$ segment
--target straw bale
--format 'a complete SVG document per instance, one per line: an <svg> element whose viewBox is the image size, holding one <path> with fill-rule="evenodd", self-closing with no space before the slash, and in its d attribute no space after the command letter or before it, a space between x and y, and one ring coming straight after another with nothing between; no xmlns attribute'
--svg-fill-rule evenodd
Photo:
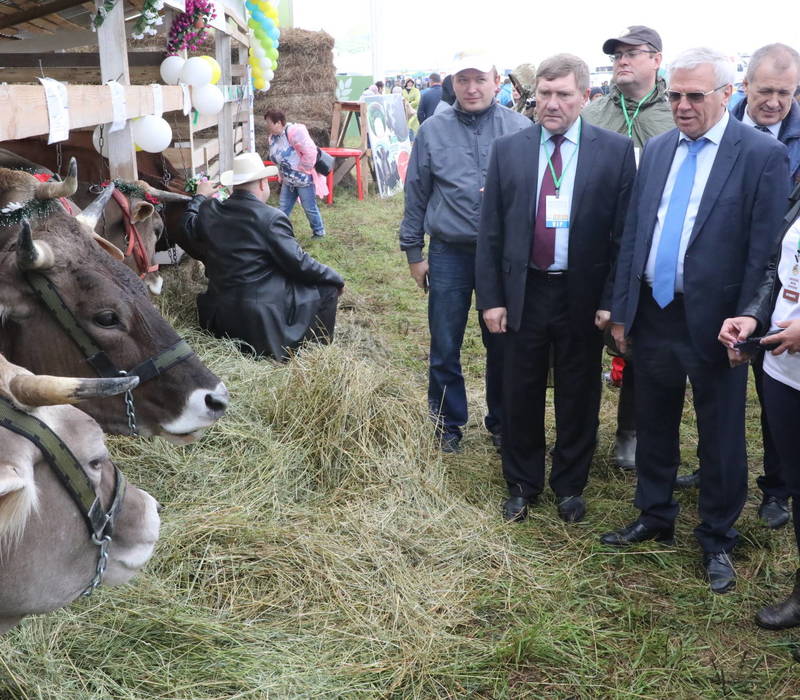
<svg viewBox="0 0 800 700"><path fill-rule="evenodd" d="M305 124L315 142L320 146L328 146L336 87L335 70L332 51L335 39L325 32L317 32L300 29L286 29L281 32L279 52L279 63L269 91L265 93L257 92L254 103L256 140L258 151L266 156L268 150L266 130L264 126L263 113L268 109L281 109L286 115L288 121Z"/></svg>

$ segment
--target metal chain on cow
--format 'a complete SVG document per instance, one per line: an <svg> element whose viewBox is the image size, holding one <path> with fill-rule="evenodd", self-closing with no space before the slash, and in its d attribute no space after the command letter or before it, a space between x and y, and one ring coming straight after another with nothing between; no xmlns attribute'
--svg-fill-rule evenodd
<svg viewBox="0 0 800 700"><path fill-rule="evenodd" d="M24 273L26 281L67 335L80 349L86 360L100 377L139 376L139 385L160 375L195 354L186 341L182 338L156 355L145 360L127 371L118 369L105 351L100 348L80 324L64 301L51 281L43 274L34 270L29 270ZM131 391L125 393L126 415L132 436L138 435L135 416L135 405Z"/></svg>
<svg viewBox="0 0 800 700"><path fill-rule="evenodd" d="M132 437L138 437L139 434L136 423L135 407L132 392L132 390L127 390L124 394L124 399L126 410L126 415L128 423L129 432ZM123 376L128 373L123 372L119 372Z"/></svg>
<svg viewBox="0 0 800 700"><path fill-rule="evenodd" d="M62 160L63 156L62 149L62 143L57 141L56 146L56 173L61 180L62 174Z"/></svg>
<svg viewBox="0 0 800 700"><path fill-rule="evenodd" d="M112 541L114 526L124 498L127 482L121 471L114 465L115 479L112 502L107 510L103 508L100 499L80 462L65 443L44 422L32 415L15 407L9 400L0 396L0 426L9 430L27 439L37 447L79 509L87 524L92 542L99 547L98 560L93 578L81 595L89 596L101 583L108 564L108 550Z"/></svg>

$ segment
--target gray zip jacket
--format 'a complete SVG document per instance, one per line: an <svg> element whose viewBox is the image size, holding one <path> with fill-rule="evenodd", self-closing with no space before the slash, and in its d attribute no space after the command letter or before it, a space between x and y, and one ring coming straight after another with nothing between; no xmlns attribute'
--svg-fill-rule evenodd
<svg viewBox="0 0 800 700"><path fill-rule="evenodd" d="M405 208L399 234L401 250L405 251L409 264L422 261L425 231L432 237L447 243L474 247L477 240L482 195L491 146L498 137L530 127L530 120L518 113L494 103L482 113L463 112L456 102L451 109L446 109L425 120L415 138L405 181Z"/></svg>

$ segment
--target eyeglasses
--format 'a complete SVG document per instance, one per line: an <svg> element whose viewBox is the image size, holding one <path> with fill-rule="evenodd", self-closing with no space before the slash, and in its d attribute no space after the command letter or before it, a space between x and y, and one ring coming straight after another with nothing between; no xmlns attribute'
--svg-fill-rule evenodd
<svg viewBox="0 0 800 700"><path fill-rule="evenodd" d="M624 58L631 60L643 54L654 54L659 53L658 51L637 49L632 49L622 52L617 52L608 55L609 60L616 63Z"/></svg>
<svg viewBox="0 0 800 700"><path fill-rule="evenodd" d="M705 92L688 92L666 91L666 95L669 101L673 103L677 103L685 96L689 102L696 104L702 103L705 99L706 96L710 95L719 90L724 88L728 85L727 83Z"/></svg>

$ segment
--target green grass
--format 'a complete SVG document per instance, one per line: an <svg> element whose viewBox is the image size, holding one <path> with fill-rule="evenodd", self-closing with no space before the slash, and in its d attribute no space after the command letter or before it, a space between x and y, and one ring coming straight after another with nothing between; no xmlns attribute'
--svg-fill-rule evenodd
<svg viewBox="0 0 800 700"><path fill-rule="evenodd" d="M647 698L798 697L800 682L790 652L800 632L766 633L751 622L757 608L786 594L796 562L790 531L769 532L756 523L757 491L753 488L740 523L744 543L737 552L738 588L728 596L713 596L700 576L699 552L691 531L696 523L696 493L682 493L676 547L645 545L626 553L607 552L598 542L599 534L632 520L634 477L616 470L611 461L616 391L604 390L598 451L587 491L587 521L567 527L556 515L554 498L546 494L524 525L503 525L498 512L505 493L498 460L482 428L482 352L474 314L466 338L464 363L472 412L461 455L439 455L425 413L427 339L425 297L413 284L395 239L403 207L400 199L358 201L348 189L339 189L334 207L321 207L329 236L314 241L299 206L293 217L299 239L313 255L341 270L347 281L334 346L303 350L287 367L241 357L233 346L193 330L195 283L169 278L162 308L232 391L230 414L197 444L187 447L117 437L109 440L113 456L132 482L143 486L164 504L162 535L154 560L131 586L106 590L53 615L29 618L0 641L0 698ZM694 467L696 430L689 412L684 419L683 469ZM757 409L748 414L752 480L759 472Z"/></svg>

